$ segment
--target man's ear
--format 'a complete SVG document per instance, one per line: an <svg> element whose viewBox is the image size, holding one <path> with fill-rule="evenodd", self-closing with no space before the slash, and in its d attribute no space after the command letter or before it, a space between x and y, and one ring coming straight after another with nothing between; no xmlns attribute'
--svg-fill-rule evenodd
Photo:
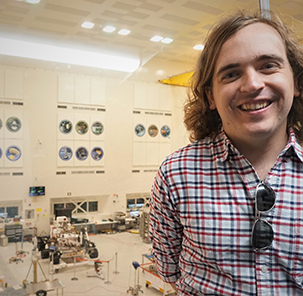
<svg viewBox="0 0 303 296"><path fill-rule="evenodd" d="M216 106L212 91L210 87L207 87L205 93L206 91L207 98L209 103L209 107L211 110L215 110L216 108Z"/></svg>
<svg viewBox="0 0 303 296"><path fill-rule="evenodd" d="M294 97L299 97L300 96L300 92L298 87L298 83L299 82L295 81L294 90Z"/></svg>

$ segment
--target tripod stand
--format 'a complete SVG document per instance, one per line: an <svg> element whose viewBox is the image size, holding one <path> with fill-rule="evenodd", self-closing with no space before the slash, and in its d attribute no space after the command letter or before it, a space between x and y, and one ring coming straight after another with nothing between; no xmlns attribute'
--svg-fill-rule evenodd
<svg viewBox="0 0 303 296"><path fill-rule="evenodd" d="M34 249L32 252L32 259L28 272L24 281L25 284L27 281L28 276L32 267L33 267L33 282L34 284L38 282L37 271L38 271L37 266L39 265L41 271L44 277L45 281L48 281L44 272L39 262L39 259L37 257L37 251Z"/></svg>

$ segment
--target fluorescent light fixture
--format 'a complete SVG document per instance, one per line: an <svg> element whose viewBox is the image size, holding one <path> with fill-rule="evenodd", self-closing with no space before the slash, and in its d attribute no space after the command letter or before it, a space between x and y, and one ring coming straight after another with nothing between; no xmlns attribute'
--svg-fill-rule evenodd
<svg viewBox="0 0 303 296"><path fill-rule="evenodd" d="M124 57L105 54L92 51L87 51L76 49L32 42L0 37L0 54L4 55L27 58L48 61L57 62L67 64L84 66L125 72L132 72L136 71L140 64L140 60L136 58Z"/></svg>
<svg viewBox="0 0 303 296"><path fill-rule="evenodd" d="M162 36L156 35L150 39L150 41L157 42L161 41L163 38Z"/></svg>
<svg viewBox="0 0 303 296"><path fill-rule="evenodd" d="M169 44L174 40L172 39L167 37L162 40L161 41L162 43Z"/></svg>
<svg viewBox="0 0 303 296"><path fill-rule="evenodd" d="M200 44L198 44L194 46L193 49L198 50L203 50L204 49L204 45Z"/></svg>
<svg viewBox="0 0 303 296"><path fill-rule="evenodd" d="M25 0L26 3L35 4L37 4L41 1L39 0Z"/></svg>
<svg viewBox="0 0 303 296"><path fill-rule="evenodd" d="M94 27L94 23L86 21L87 22L85 22L80 26L84 28L90 29Z"/></svg>
<svg viewBox="0 0 303 296"><path fill-rule="evenodd" d="M111 33L115 31L117 29L115 27L111 26L107 26L103 28L103 31L106 32Z"/></svg>
<svg viewBox="0 0 303 296"><path fill-rule="evenodd" d="M125 29L121 29L122 30L118 31L118 34L123 35L127 35L132 31Z"/></svg>

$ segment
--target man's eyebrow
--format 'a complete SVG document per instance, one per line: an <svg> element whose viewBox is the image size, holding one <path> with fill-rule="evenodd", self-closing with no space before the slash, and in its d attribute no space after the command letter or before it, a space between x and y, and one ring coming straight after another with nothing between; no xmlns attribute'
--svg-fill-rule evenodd
<svg viewBox="0 0 303 296"><path fill-rule="evenodd" d="M217 77L221 75L221 74L227 70L241 66L240 65L240 63L230 63L232 64L228 64L220 68L216 74Z"/></svg>
<svg viewBox="0 0 303 296"><path fill-rule="evenodd" d="M281 63L285 63L285 59L284 59L280 56L273 54L266 54L258 56L255 60L258 61L256 62L267 60L273 60L277 61ZM217 77L221 75L224 72L230 69L232 69L240 66L240 63L230 63L232 64L228 64L220 68L216 74Z"/></svg>
<svg viewBox="0 0 303 296"><path fill-rule="evenodd" d="M285 59L280 56L273 54L263 54L265 55L261 55L256 58L257 61L269 60L273 60L277 61L281 63L284 63L285 61Z"/></svg>

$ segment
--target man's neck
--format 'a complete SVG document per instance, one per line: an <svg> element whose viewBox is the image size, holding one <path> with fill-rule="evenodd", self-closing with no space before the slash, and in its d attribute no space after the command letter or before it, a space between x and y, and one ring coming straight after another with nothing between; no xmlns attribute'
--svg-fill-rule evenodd
<svg viewBox="0 0 303 296"><path fill-rule="evenodd" d="M247 158L252 165L256 171L260 179L263 180L265 179L268 173L276 161L278 156L285 147L287 142L288 136L286 132L285 135L280 135L279 137L259 138L255 138L245 142L244 140L232 142L235 146L240 152L242 154Z"/></svg>

